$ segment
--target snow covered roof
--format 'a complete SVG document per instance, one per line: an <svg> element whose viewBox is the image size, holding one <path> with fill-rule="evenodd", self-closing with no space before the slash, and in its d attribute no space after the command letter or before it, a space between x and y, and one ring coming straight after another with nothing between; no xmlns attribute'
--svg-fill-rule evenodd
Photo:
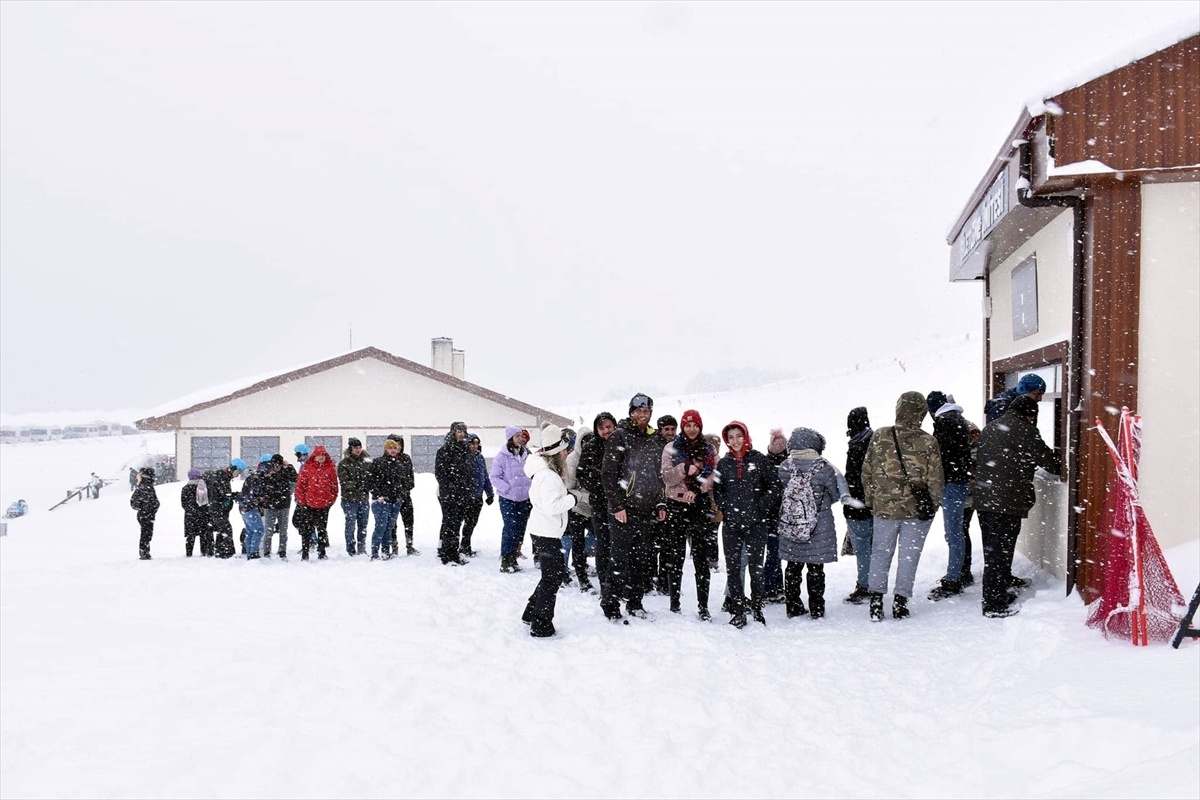
<svg viewBox="0 0 1200 800"><path fill-rule="evenodd" d="M1038 117L1053 109L1047 107L1046 102L1082 85L1185 40L1200 33L1200 19L1187 19L1179 22L1155 34L1129 43L1123 48L1052 84L1047 85L1040 93L1027 101L1026 108L1030 116Z"/></svg>
<svg viewBox="0 0 1200 800"><path fill-rule="evenodd" d="M410 360L399 357L375 347L370 346L278 373L219 385L178 399L155 409L150 416L136 421L137 428L145 430L170 430L179 428L182 416L301 379L340 366L367 358L372 358L437 381L458 389L558 425L569 425L571 421L551 411L527 404Z"/></svg>

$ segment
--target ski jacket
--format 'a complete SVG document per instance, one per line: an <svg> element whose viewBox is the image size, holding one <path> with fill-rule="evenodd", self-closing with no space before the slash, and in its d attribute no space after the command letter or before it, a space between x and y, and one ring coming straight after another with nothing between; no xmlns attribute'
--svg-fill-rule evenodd
<svg viewBox="0 0 1200 800"><path fill-rule="evenodd" d="M780 559L795 563L836 563L838 556L837 534L832 507L834 503L840 501L841 493L835 468L814 450L806 449L791 452L783 463L777 469L780 493L784 491L792 478L798 472L811 473L810 484L818 509L817 525L806 542L796 541L785 536L779 536Z"/></svg>
<svg viewBox="0 0 1200 800"><path fill-rule="evenodd" d="M255 471L246 477L237 496L237 501L240 513L246 513L250 511L263 511L264 472Z"/></svg>
<svg viewBox="0 0 1200 800"><path fill-rule="evenodd" d="M981 434L979 448L979 465L972 491L973 504L977 510L1022 517L1026 517L1036 501L1033 479L1035 469L1039 467L1056 474L1060 469L1059 459L1045 443L1035 425L1013 412L1007 412L1000 419L986 426Z"/></svg>
<svg viewBox="0 0 1200 800"><path fill-rule="evenodd" d="M726 455L719 461L716 469L717 481L714 485L714 497L725 522L737 525L767 534L772 534L779 503L779 490L776 469L766 457L756 450L750 449L743 458L740 470L735 456L731 453Z"/></svg>
<svg viewBox="0 0 1200 800"><path fill-rule="evenodd" d="M630 419L626 418L619 422L607 440L601 469L604 492L610 513L628 510L643 514L654 513L659 507L666 508L662 479L662 438L649 426L640 432Z"/></svg>
<svg viewBox="0 0 1200 800"><path fill-rule="evenodd" d="M530 481L523 469L529 454L527 449L523 447L516 454L511 451L512 438L521 432L522 428L510 425L506 430L506 445L502 447L493 460L490 472L491 483L501 497L514 502L522 502L529 499L529 491Z"/></svg>
<svg viewBox="0 0 1200 800"><path fill-rule="evenodd" d="M568 491L575 496L577 502L572 512L588 518L592 517L592 510L590 502L590 493L582 487L579 481L579 467L582 457L583 447L590 438L594 438L594 434L584 431L578 441L574 449L569 453L566 463L566 477L565 481Z"/></svg>
<svg viewBox="0 0 1200 800"><path fill-rule="evenodd" d="M204 506L199 505L196 497L199 480L190 480L185 483L181 489L181 506L184 512L185 518L197 516L207 517L207 504Z"/></svg>
<svg viewBox="0 0 1200 800"><path fill-rule="evenodd" d="M962 414L960 407L951 405L948 410L939 409L935 414L933 423L934 435L938 443L943 469L945 483L969 484L972 476L972 454L971 449L972 427Z"/></svg>
<svg viewBox="0 0 1200 800"><path fill-rule="evenodd" d="M401 502L407 494L404 490L404 466L398 457L386 453L368 464L369 473L367 479L372 497L376 502L391 503Z"/></svg>
<svg viewBox="0 0 1200 800"><path fill-rule="evenodd" d="M486 460L482 453L474 453L472 463L472 471L475 487L474 499L480 499L486 495L489 501L494 500L494 492L492 484L489 477L489 472Z"/></svg>
<svg viewBox="0 0 1200 800"><path fill-rule="evenodd" d="M563 535L567 527L568 513L576 504L576 498L568 492L564 482L546 461L545 457L534 454L527 459L523 468L525 474L531 480L529 495L532 507L526 529L531 536L559 539Z"/></svg>
<svg viewBox="0 0 1200 800"><path fill-rule="evenodd" d="M202 478L206 484L208 492L210 513L215 513L227 515L233 504L232 490L230 480L232 471L228 468L222 468L205 473Z"/></svg>
<svg viewBox="0 0 1200 800"><path fill-rule="evenodd" d="M407 500L411 493L415 485L415 470L411 457L401 450L397 458L400 465L400 495L402 500Z"/></svg>
<svg viewBox="0 0 1200 800"><path fill-rule="evenodd" d="M283 462L280 457L277 462L274 458L263 478L262 497L263 508L270 510L283 510L289 507L296 475L294 468Z"/></svg>
<svg viewBox="0 0 1200 800"><path fill-rule="evenodd" d="M862 469L873 432L869 427L858 432L850 438L846 460L845 475L850 497L862 503L862 508L848 503L843 504L843 516L848 520L868 520L872 518L871 509L866 505L865 492L862 480Z"/></svg>
<svg viewBox="0 0 1200 800"><path fill-rule="evenodd" d="M153 521L160 506L153 481L144 479L135 489L130 500L130 505L135 511L139 523Z"/></svg>
<svg viewBox="0 0 1200 800"><path fill-rule="evenodd" d="M877 429L871 437L861 474L865 501L875 517L894 520L917 519L916 501L912 491L913 484L926 486L935 504L940 504L944 486L943 469L937 440L919 427L928 411L925 399L919 392L905 392L896 403L896 425ZM904 460L902 466L892 431L895 431Z"/></svg>
<svg viewBox="0 0 1200 800"><path fill-rule="evenodd" d="M322 509L331 507L337 499L339 490L336 466L324 446L318 445L313 450L309 457L304 463L299 473L294 493L299 505L311 508ZM321 455L327 456L323 462L318 462L317 457Z"/></svg>
<svg viewBox="0 0 1200 800"><path fill-rule="evenodd" d="M475 487L473 472L472 455L465 441L457 441L454 437L453 433L449 433L435 457L435 474L438 484L438 495L440 500L455 503L466 503L472 498Z"/></svg>
<svg viewBox="0 0 1200 800"><path fill-rule="evenodd" d="M356 457L348 447L344 452L343 457L336 469L342 498L344 502L355 503L366 502L371 489L370 480L372 460L365 450Z"/></svg>

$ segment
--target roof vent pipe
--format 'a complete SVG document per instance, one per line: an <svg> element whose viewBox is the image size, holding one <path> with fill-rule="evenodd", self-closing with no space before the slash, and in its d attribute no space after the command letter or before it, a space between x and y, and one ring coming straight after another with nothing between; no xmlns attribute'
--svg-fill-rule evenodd
<svg viewBox="0 0 1200 800"><path fill-rule="evenodd" d="M447 337L437 337L432 340L431 353L431 362L430 366L437 371L447 374L452 374L453 364L452 360L453 340Z"/></svg>

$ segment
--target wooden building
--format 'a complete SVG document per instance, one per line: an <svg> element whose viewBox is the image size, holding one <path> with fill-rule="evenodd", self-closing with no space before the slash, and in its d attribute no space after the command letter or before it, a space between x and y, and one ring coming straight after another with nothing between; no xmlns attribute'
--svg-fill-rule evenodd
<svg viewBox="0 0 1200 800"><path fill-rule="evenodd" d="M464 381L462 376L465 358L448 339L434 339L430 368L371 346L226 391L136 422L139 429L176 432L176 458L180 476L193 467L208 469L226 465L237 456L253 467L263 453L281 453L290 460L295 444L322 445L339 461L350 436L359 438L373 456L382 453L382 443L390 433L400 434L418 472L433 472L433 459L453 421L464 421L481 439L484 451L493 453L505 444L505 426L518 425L535 432L547 424L570 426L570 419Z"/></svg>
<svg viewBox="0 0 1200 800"><path fill-rule="evenodd" d="M950 231L950 281L984 281L985 396L993 396L1029 372L1039 372L1049 385L1038 420L1045 438L1059 450L1065 465L1059 480L1037 480L1038 503L1023 527L1020 549L1091 601L1105 571L1099 537L1111 460L1097 432L1089 430L1098 417L1114 436L1119 408L1126 406L1145 417L1140 480L1144 508L1163 548L1197 539L1200 514L1200 120L1200 35L1192 28L1146 48L1140 56L1048 95L1022 112Z"/></svg>

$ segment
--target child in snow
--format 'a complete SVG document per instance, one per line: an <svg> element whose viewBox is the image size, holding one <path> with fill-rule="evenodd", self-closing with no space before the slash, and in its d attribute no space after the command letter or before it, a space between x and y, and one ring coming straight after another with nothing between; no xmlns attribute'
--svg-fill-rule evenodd
<svg viewBox="0 0 1200 800"><path fill-rule="evenodd" d="M135 510L140 529L139 558L143 560L151 560L150 545L153 534L154 520L160 505L154 486L155 482L155 473L153 468L145 467L139 471L138 482L130 501L130 505Z"/></svg>

